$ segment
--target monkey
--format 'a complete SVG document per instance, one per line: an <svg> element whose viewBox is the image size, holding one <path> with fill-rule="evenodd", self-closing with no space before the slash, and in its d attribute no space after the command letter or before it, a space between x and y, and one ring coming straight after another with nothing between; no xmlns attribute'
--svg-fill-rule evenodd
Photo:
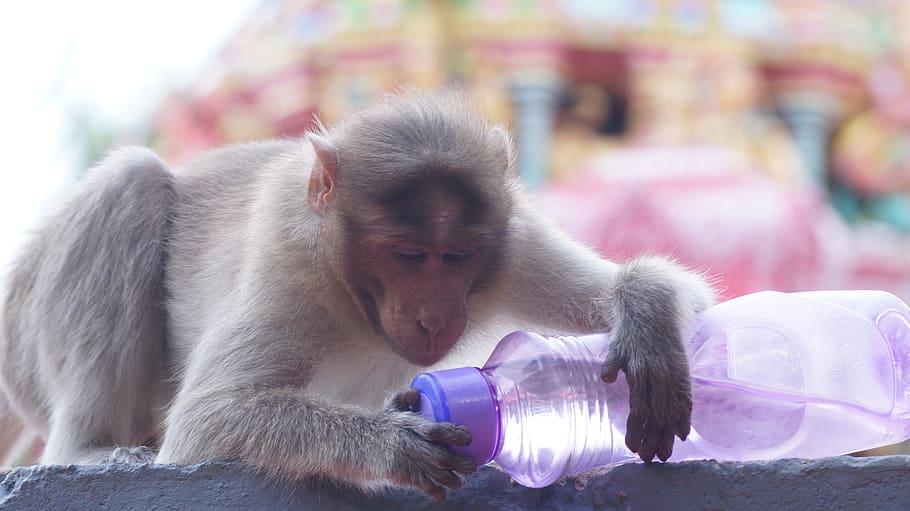
<svg viewBox="0 0 910 511"><path fill-rule="evenodd" d="M622 372L631 388L626 445L646 461L670 458L675 438L689 434L692 398L682 331L714 300L712 286L699 274L660 256L613 263L562 232L537 206L518 175L509 131L484 120L460 92L411 90L388 95L328 128L321 125L297 138L242 143L213 149L172 170L149 148L129 147L114 151L89 172L69 198L40 225L9 268L0 317L0 386L14 412L46 439L41 463L189 463L213 460L237 461L282 480L335 480L368 491L389 486L411 487L441 499L477 467L448 447L470 444L472 434L462 425L430 422L412 411L416 393L404 389L419 371L482 363L509 327L532 325L563 334L609 332L612 340L599 377L608 385Z"/></svg>

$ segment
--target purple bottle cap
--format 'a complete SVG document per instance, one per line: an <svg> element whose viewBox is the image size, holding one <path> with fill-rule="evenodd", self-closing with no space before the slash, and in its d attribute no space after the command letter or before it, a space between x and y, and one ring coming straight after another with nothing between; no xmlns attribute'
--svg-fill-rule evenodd
<svg viewBox="0 0 910 511"><path fill-rule="evenodd" d="M486 464L495 457L501 446L500 421L498 404L487 381L479 369L472 367L464 367L454 369L423 373L415 377L411 384L411 388L417 389L421 395L418 413L435 422L448 422L466 426L472 435L472 443L464 447L451 446L455 452L469 457L479 464Z"/></svg>

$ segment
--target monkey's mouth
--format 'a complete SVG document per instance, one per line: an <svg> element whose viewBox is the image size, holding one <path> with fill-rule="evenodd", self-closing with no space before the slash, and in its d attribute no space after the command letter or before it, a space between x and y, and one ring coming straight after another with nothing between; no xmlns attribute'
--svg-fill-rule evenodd
<svg viewBox="0 0 910 511"><path fill-rule="evenodd" d="M448 354L458 339L458 335L454 336L454 340L450 341L438 338L431 342L428 338L409 339L399 337L394 335L386 334L385 337L386 341L395 353L409 363L423 367L427 367L432 365L439 361Z"/></svg>
<svg viewBox="0 0 910 511"><path fill-rule="evenodd" d="M442 359L449 350L432 350L434 349L421 350L404 347L412 345L409 341L402 341L392 336L386 336L386 340L397 355L405 360L409 363L423 367L431 366Z"/></svg>

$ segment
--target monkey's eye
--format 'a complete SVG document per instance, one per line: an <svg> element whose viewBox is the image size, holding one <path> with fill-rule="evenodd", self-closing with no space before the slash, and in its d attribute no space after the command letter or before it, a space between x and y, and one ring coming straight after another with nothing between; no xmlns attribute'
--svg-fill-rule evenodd
<svg viewBox="0 0 910 511"><path fill-rule="evenodd" d="M453 253L447 253L443 255L443 259L448 262L457 262L462 261L467 258L471 254L460 252Z"/></svg>
<svg viewBox="0 0 910 511"><path fill-rule="evenodd" d="M412 262L423 262L426 258L426 254L418 250L396 250L395 252L397 257L403 261Z"/></svg>

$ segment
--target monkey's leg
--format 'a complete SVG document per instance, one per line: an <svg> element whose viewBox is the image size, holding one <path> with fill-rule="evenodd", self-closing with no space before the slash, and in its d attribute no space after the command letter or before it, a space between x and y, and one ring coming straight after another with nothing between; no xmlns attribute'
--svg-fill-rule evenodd
<svg viewBox="0 0 910 511"><path fill-rule="evenodd" d="M49 463L80 463L102 461L117 446L139 446L154 434L153 399L163 366L164 346L164 313L161 308L165 235L173 194L170 172L151 151L134 148L115 152L90 173L72 198L40 228L13 267L5 307L5 360L3 372L17 407L41 422L48 439L42 461Z"/></svg>

